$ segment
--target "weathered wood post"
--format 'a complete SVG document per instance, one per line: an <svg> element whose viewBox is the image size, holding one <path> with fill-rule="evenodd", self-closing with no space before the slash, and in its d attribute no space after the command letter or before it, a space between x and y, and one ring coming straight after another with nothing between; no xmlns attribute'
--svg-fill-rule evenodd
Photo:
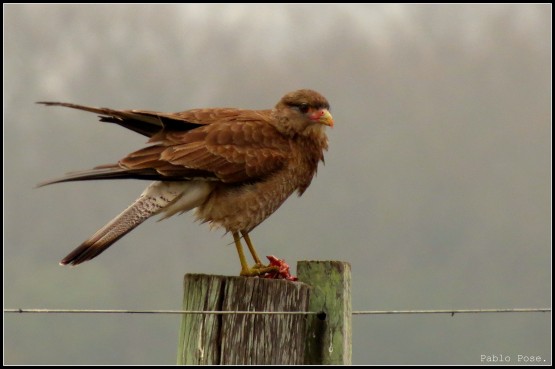
<svg viewBox="0 0 555 369"><path fill-rule="evenodd" d="M294 365L307 364L351 364L351 320L350 267L348 263L329 261L304 261L297 264L299 283L283 280L191 274L185 275L183 311L229 311L229 314L184 314L181 323L177 363L202 365L227 364L249 364L253 365L270 364ZM307 315L262 314L266 312L282 312L311 311L319 314ZM262 313L258 314L236 314L245 311Z"/></svg>
<svg viewBox="0 0 555 369"><path fill-rule="evenodd" d="M177 363L202 365L229 364L259 365L264 364L283 364L298 365L304 363L304 339L306 328L306 315L264 314L183 314L179 342ZM196 274L186 274L184 284L183 310L192 311L245 311L260 312L307 311L308 305L309 287L303 283L271 279L219 276Z"/></svg>
<svg viewBox="0 0 555 369"><path fill-rule="evenodd" d="M311 286L309 311L318 312L318 315L309 315L308 319L305 350L305 364L319 364L352 365L352 315L351 292L351 268L349 263L337 261L299 261L297 265L297 274L299 280Z"/></svg>

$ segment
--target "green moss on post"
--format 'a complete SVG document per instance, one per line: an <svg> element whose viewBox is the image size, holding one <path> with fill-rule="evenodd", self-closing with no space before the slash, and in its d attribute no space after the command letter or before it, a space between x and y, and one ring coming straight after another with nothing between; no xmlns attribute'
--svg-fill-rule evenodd
<svg viewBox="0 0 555 369"><path fill-rule="evenodd" d="M300 261L297 265L297 272L299 280L311 286L309 311L322 312L322 314L308 316L305 352L305 364L329 364L350 365L352 358L352 333L351 276L351 268L349 263L334 261Z"/></svg>

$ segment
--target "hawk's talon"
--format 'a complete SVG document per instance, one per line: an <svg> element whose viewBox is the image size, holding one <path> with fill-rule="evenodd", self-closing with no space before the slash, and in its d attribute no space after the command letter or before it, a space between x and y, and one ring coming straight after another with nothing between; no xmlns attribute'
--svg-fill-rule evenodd
<svg viewBox="0 0 555 369"><path fill-rule="evenodd" d="M263 276L268 273L272 274L279 273L279 268L276 266L267 266L260 264L255 264L253 267L241 270L240 275L241 276L248 277L252 277Z"/></svg>
<svg viewBox="0 0 555 369"><path fill-rule="evenodd" d="M292 281L297 281L296 277L290 274L290 267L285 261L274 256L266 256L271 263L267 266L262 264L251 242L247 232L241 232L255 261L255 265L251 267L248 266L243 250L243 248L240 241L241 239L238 232L232 232L234 240L241 264L241 269L240 276L249 277L257 277L273 279L284 279Z"/></svg>

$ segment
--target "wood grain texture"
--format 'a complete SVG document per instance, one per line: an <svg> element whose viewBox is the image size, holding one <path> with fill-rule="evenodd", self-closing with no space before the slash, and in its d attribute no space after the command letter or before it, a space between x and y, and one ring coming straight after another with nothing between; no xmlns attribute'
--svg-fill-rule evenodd
<svg viewBox="0 0 555 369"><path fill-rule="evenodd" d="M178 352L178 364L201 365L227 365L232 364L249 365L268 365L272 364L299 365L304 362L304 347L306 327L306 315L253 315L241 314L219 315L202 315L184 315L182 319ZM259 311L307 311L310 287L303 283L268 279L189 274L185 275L183 310Z"/></svg>
<svg viewBox="0 0 555 369"><path fill-rule="evenodd" d="M309 310L322 313L317 315L308 315L307 320L307 338L304 364L337 365L351 365L352 357L352 316L351 293L351 268L349 263L336 261L300 261L297 265L298 280L312 286L311 292Z"/></svg>

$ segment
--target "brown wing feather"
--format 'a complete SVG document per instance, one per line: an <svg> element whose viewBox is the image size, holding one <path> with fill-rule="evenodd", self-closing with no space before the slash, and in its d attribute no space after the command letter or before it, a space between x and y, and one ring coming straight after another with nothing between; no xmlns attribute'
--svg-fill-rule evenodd
<svg viewBox="0 0 555 369"><path fill-rule="evenodd" d="M101 108L69 103L57 102L36 102L39 104L50 106L61 106L95 113L100 115L100 121L105 122L115 123L121 126L146 136L151 137L163 129L172 130L185 131L190 130L202 125L211 123L210 122L195 118L204 109L198 109L199 113L194 113L194 110L177 113L165 113L143 110L119 110L108 108ZM186 118L190 117L191 121Z"/></svg>
<svg viewBox="0 0 555 369"><path fill-rule="evenodd" d="M184 177L189 177L191 172L200 172L228 183L257 180L264 176L272 173L284 165L289 153L289 144L286 138L277 133L272 126L263 121L238 121L226 123L217 123L204 126L188 132L161 132L153 138L160 143L132 153L118 163L123 167L130 170L152 168L164 176L165 172L171 172L173 176L179 176L179 172Z"/></svg>
<svg viewBox="0 0 555 369"><path fill-rule="evenodd" d="M283 165L289 153L287 139L280 135L269 122L272 118L270 109L256 111L230 108L196 109L175 113L165 113L143 110L119 110L56 102L38 102L46 105L67 107L99 114L102 121L115 123L151 138L148 141L155 144L129 154L117 164L71 173L66 177L42 183L41 185L69 181L100 179L134 178L156 180L170 180L202 178L230 183L256 180L275 171Z"/></svg>
<svg viewBox="0 0 555 369"><path fill-rule="evenodd" d="M100 121L115 123L121 126L151 138L163 129L167 131L188 131L196 128L200 126L212 124L218 122L233 121L239 119L246 121L264 119L269 116L269 110L255 111L246 110L231 108L217 108L195 109L174 113L166 113L144 110L119 110L108 108L94 107L70 103L58 102L36 102L39 104L50 106L61 106L95 113L100 115Z"/></svg>

